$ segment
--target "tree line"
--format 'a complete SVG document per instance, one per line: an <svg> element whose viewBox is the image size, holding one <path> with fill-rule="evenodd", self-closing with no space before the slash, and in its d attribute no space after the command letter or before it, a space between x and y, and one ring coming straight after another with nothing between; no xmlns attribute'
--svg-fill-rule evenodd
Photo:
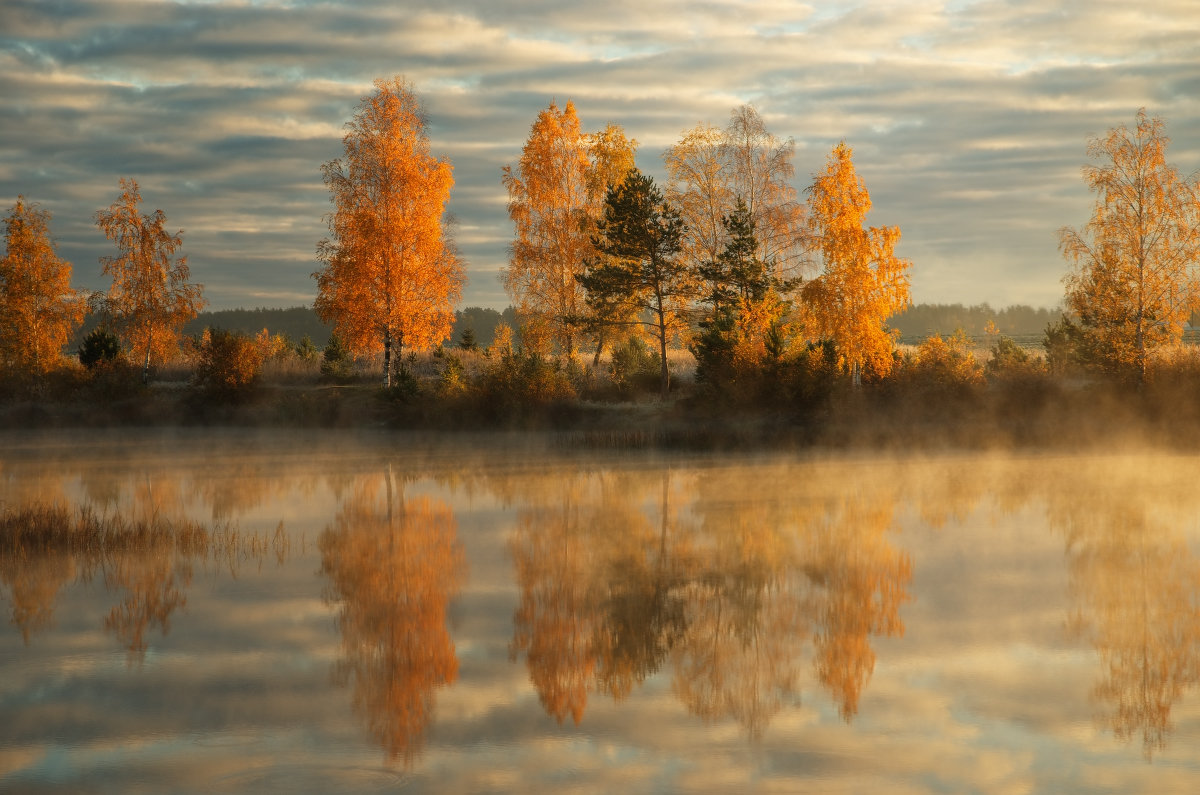
<svg viewBox="0 0 1200 795"><path fill-rule="evenodd" d="M595 357L638 340L654 345L661 395L669 392L668 346L679 344L694 354L697 380L716 393L814 368L854 384L886 379L904 360L895 343L905 325L931 324L910 302L908 261L895 255L900 229L866 225L872 201L845 142L835 145L801 197L794 186L794 140L775 137L753 106L735 107L724 128L701 122L662 154L667 178L662 186L635 166L638 143L616 124L585 133L572 102L560 109L554 101L534 119L519 158L501 171L515 236L501 277L512 304L511 318L480 322L510 337L523 354L571 363L587 348ZM453 334L466 270L445 208L454 182L452 164L431 151L424 112L411 84L398 77L377 81L346 126L343 155L321 166L330 197L329 236L318 242L314 311L339 344L354 354L382 354L385 388L405 365L405 351L431 351ZM1064 314L1021 319L1046 322L1044 343L1051 360L1144 380L1155 349L1181 340L1184 323L1200 305L1196 265L1200 236L1198 184L1167 163L1164 123L1140 110L1133 132L1121 125L1089 143L1084 179L1097 196L1089 223L1060 231L1060 247L1068 263ZM0 366L5 374L43 374L62 365L62 348L90 310L101 322L80 344L80 359L121 355L139 364L146 383L152 364L171 356L205 304L202 286L191 282L180 231L168 232L163 210L143 214L137 181L122 178L119 198L94 218L117 252L100 260L110 289L89 295L70 287L70 265L56 255L46 211L20 197L5 220L6 254L0 266ZM993 334L1010 321L996 313L982 331ZM969 323L986 311L975 307L964 313Z"/></svg>

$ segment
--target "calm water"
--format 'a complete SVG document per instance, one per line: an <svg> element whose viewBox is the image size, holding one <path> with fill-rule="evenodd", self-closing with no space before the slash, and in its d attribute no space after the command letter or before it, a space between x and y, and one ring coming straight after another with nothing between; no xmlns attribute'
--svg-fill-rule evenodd
<svg viewBox="0 0 1200 795"><path fill-rule="evenodd" d="M1195 792L1200 786L1200 458L1144 451L1111 456L951 454L915 457L579 452L516 439L458 440L383 435L198 433L0 438L0 508L55 504L161 530L158 534L109 547L0 545L0 791L219 792L498 791Z"/></svg>

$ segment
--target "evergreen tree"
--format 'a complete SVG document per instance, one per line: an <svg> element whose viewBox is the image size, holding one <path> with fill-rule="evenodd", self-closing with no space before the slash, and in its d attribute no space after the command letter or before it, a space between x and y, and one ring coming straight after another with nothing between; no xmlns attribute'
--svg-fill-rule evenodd
<svg viewBox="0 0 1200 795"><path fill-rule="evenodd" d="M586 300L593 312L602 317L608 307L633 305L638 311L638 318L649 314L649 319L632 321L650 327L659 342L661 395L665 397L669 390L669 373L667 365L667 341L686 301L694 295L692 275L678 256L684 225L677 210L665 202L653 179L633 169L619 186L612 186L607 193L604 217L598 224L599 235L592 242L601 256L589 262L585 273L577 278L586 291ZM609 323L624 322L618 317L609 316Z"/></svg>

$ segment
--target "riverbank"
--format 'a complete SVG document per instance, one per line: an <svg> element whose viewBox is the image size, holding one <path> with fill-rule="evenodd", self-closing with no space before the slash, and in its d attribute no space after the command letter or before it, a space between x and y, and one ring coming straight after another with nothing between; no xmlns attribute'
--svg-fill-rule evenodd
<svg viewBox="0 0 1200 795"><path fill-rule="evenodd" d="M1023 383L1000 383L959 391L840 386L802 404L753 407L721 404L685 389L664 400L648 396L622 401L567 399L483 406L477 396L398 393L367 384L265 386L234 402L214 402L181 383L161 382L117 396L82 394L56 399L25 398L0 402L0 429L73 429L82 432L104 428L264 428L431 431L441 433L506 432L551 434L558 444L596 448L732 449L743 448L856 448L873 449L1065 447L1087 449L1140 445L1180 448L1200 444L1200 402L1187 384L1132 386L1100 383L1061 383L1044 379Z"/></svg>

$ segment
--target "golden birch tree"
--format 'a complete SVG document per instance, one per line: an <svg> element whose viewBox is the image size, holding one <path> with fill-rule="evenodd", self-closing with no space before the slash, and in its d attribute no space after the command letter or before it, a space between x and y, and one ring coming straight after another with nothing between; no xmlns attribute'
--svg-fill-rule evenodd
<svg viewBox="0 0 1200 795"><path fill-rule="evenodd" d="M172 234L165 230L166 216L160 208L148 215L138 211L142 200L136 179L121 178L121 196L106 209L96 212L96 223L107 238L116 244L119 254L115 257L101 257L102 272L113 279L107 294L99 298L100 307L127 348L143 360L143 382L148 382L151 360L169 358L177 349L183 326L197 315L206 303L202 296L202 285L190 283L186 256L174 256L182 244L182 229Z"/></svg>
<svg viewBox="0 0 1200 795"><path fill-rule="evenodd" d="M58 257L49 230L50 213L20 196L4 221L6 253L0 264L0 372L11 372L40 376L54 367L61 359L61 351L71 334L82 322L86 300L70 286L71 264Z"/></svg>
<svg viewBox="0 0 1200 795"><path fill-rule="evenodd" d="M375 92L362 98L343 139L345 155L324 164L322 172L334 208L327 218L331 236L318 243L317 257L325 265L313 275L319 286L314 308L352 350L362 353L384 352L384 386L391 387L393 367L405 346L424 351L450 336L454 304L460 299L465 269L448 230L445 210L453 182L451 162L431 154L421 106L411 84L400 77L375 80Z"/></svg>
<svg viewBox="0 0 1200 795"><path fill-rule="evenodd" d="M901 236L898 227L864 227L865 217L871 206L870 197L852 162L852 149L843 142L833 148L824 172L817 175L809 191L809 223L813 246L821 261L822 272L804 286L802 293L812 334L818 338L832 340L840 359L858 385L864 365L881 375L890 372L893 336L885 324L887 318L909 304L909 261L896 257L893 249Z"/></svg>
<svg viewBox="0 0 1200 795"><path fill-rule="evenodd" d="M522 333L555 342L563 355L572 356L576 344L574 322L584 314L583 291L576 280L593 251L591 240L595 184L600 177L589 162L589 150L593 144L582 132L574 105L569 101L561 111L553 101L535 120L517 165L504 167L502 182L509 195L508 214L515 227L508 265L501 272L503 283L516 309L529 327Z"/></svg>
<svg viewBox="0 0 1200 795"><path fill-rule="evenodd" d="M665 193L669 202L678 208L685 225L685 233L681 242L681 257L695 269L717 261L726 246L725 218L734 211L736 200L729 181L722 148L724 134L718 127L702 123L684 133L680 141L663 153L668 180Z"/></svg>
<svg viewBox="0 0 1200 795"><path fill-rule="evenodd" d="M589 161L587 176L588 199L591 213L595 218L601 213L608 188L621 183L630 171L634 169L638 140L628 138L620 125L609 122L602 131L585 135Z"/></svg>
<svg viewBox="0 0 1200 795"><path fill-rule="evenodd" d="M733 110L722 139L721 150L731 194L742 199L748 209L759 245L757 259L772 265L772 275L782 279L794 277L803 263L805 242L804 207L798 200L796 190L792 185L794 145L793 139L781 140L768 131L760 115L752 106L744 105ZM729 206L724 213L729 214L733 208Z"/></svg>
<svg viewBox="0 0 1200 795"><path fill-rule="evenodd" d="M1195 181L1183 178L1166 160L1167 138L1161 118L1147 116L1144 108L1138 112L1133 131L1122 125L1089 142L1088 155L1095 163L1083 169L1084 182L1097 197L1090 220L1080 231L1066 226L1060 232L1060 248L1072 268L1065 279L1067 307L1079 318L1089 359L1105 369L1135 373L1139 379L1145 376L1148 351L1161 344L1181 340L1183 325L1198 302L1197 259L1200 255L1200 198Z"/></svg>

